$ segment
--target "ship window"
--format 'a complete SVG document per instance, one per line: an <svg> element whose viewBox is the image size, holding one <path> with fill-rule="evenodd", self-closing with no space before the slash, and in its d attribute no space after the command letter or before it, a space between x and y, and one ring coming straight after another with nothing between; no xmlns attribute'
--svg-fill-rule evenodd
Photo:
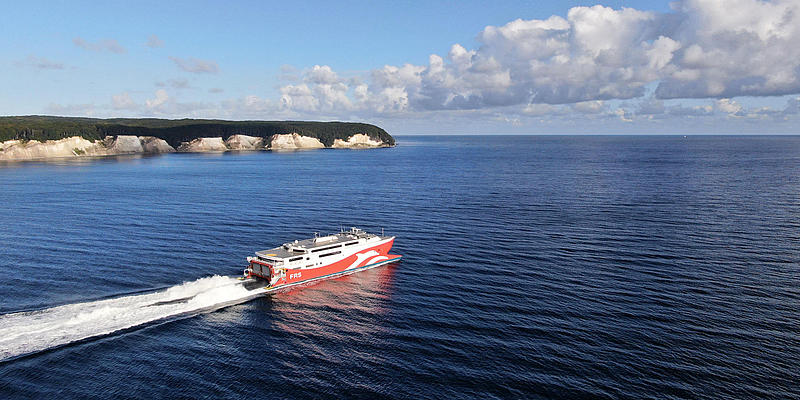
<svg viewBox="0 0 800 400"><path fill-rule="evenodd" d="M340 252L342 251L334 251L336 252L332 252L321 255L318 257L324 257L333 255L338 254L342 253Z"/></svg>
<svg viewBox="0 0 800 400"><path fill-rule="evenodd" d="M356 241L353 242L345 243L344 246L348 246L353 245L359 243Z"/></svg>
<svg viewBox="0 0 800 400"><path fill-rule="evenodd" d="M301 260L304 258L302 257L297 257L289 259L290 263L291 262L299 260Z"/></svg>
<svg viewBox="0 0 800 400"><path fill-rule="evenodd" d="M327 250L339 247L341 247L341 245L336 245L332 246L329 246L312 250L311 253Z"/></svg>

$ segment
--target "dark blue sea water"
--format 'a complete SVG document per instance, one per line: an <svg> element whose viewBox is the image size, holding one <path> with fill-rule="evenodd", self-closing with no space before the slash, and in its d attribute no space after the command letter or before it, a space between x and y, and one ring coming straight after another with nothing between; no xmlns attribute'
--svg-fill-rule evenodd
<svg viewBox="0 0 800 400"><path fill-rule="evenodd" d="M173 155L0 165L0 359L0 397L7 398L479 398L799 398L800 388L800 137L399 137L397 148L363 151ZM404 256L403 262L250 301L234 279L252 252L321 231L337 231L343 224L398 235L393 252Z"/></svg>

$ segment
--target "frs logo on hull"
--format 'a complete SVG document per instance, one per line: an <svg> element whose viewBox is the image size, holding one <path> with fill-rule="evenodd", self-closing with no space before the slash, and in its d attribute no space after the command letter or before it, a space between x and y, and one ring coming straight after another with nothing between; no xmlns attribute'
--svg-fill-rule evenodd
<svg viewBox="0 0 800 400"><path fill-rule="evenodd" d="M290 274L289 277L291 279L300 278L302 276L300 271L296 273Z"/></svg>

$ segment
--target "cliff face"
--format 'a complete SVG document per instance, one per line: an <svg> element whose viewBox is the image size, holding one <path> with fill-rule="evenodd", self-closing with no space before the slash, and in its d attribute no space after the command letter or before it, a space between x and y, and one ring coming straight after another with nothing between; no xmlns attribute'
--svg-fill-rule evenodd
<svg viewBox="0 0 800 400"><path fill-rule="evenodd" d="M315 138L303 136L296 133L288 134L273 135L269 145L269 149L274 150L286 150L309 149L316 149L325 147L321 141Z"/></svg>
<svg viewBox="0 0 800 400"><path fill-rule="evenodd" d="M221 137L209 138L204 137L195 139L189 142L184 142L178 147L177 151L182 152L223 152L228 150Z"/></svg>
<svg viewBox="0 0 800 400"><path fill-rule="evenodd" d="M80 137L73 137L57 140L52 140L41 142L34 140L28 141L12 140L0 143L0 161L14 161L85 156L103 156L129 154L144 154L172 152L176 151L163 140L151 137L141 137L126 135L121 135L116 137L109 136L102 140L90 141Z"/></svg>
<svg viewBox="0 0 800 400"><path fill-rule="evenodd" d="M347 141L340 139L335 139L332 148L364 148L385 147L389 145L379 140L374 140L369 136L365 134L356 134L349 137Z"/></svg>
<svg viewBox="0 0 800 400"><path fill-rule="evenodd" d="M237 134L231 136L225 141L225 145L231 150L247 151L264 150L265 148L265 142L263 138Z"/></svg>
<svg viewBox="0 0 800 400"><path fill-rule="evenodd" d="M56 141L48 141L43 143L38 141L26 141L14 140L3 142L0 146L0 160L21 160L47 158L70 157L78 155L92 154L96 154L98 150L96 144L80 137L73 137Z"/></svg>
<svg viewBox="0 0 800 400"><path fill-rule="evenodd" d="M135 136L123 135L113 137L107 137L104 139L103 144L106 148L109 154L126 154L143 153L144 151L140 138Z"/></svg>
<svg viewBox="0 0 800 400"><path fill-rule="evenodd" d="M332 147L337 138L346 143L353 135L364 135L390 146L394 145L395 141L391 135L380 127L371 124L351 122L277 121L237 121L190 119L173 120L150 118L131 119L127 118L101 119L91 118L40 116L9 116L0 118L0 141L15 140L37 140L41 142L79 136L90 141L101 140L108 136L150 136L164 140L175 149L183 143L205 137L221 137L226 140L232 136L243 135L265 139L265 146L274 135L289 135L296 133L302 136L316 138L326 147Z"/></svg>
<svg viewBox="0 0 800 400"><path fill-rule="evenodd" d="M175 149L170 146L165 140L158 138L150 136L144 136L140 138L141 144L145 153L164 153L175 152Z"/></svg>
<svg viewBox="0 0 800 400"><path fill-rule="evenodd" d="M73 137L57 140L50 140L45 142L13 140L0 143L0 161L12 161L85 156L103 156L127 154L148 154L176 152L165 140L150 136L117 135L119 136L108 136L101 140L90 141L80 137ZM285 150L318 149L327 148L319 139L301 135L297 133L277 134L266 139L258 137L236 134L223 141L223 137L202 137L183 143L177 148L177 152L221 152L233 150L239 151L248 150L255 151L272 150L276 151ZM336 139L330 148L367 148L386 147L391 145L364 134L354 134L346 140Z"/></svg>

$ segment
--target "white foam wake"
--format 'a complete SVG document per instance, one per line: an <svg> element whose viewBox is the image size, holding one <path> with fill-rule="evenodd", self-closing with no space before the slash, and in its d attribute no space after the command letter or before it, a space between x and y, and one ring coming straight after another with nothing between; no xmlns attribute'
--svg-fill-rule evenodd
<svg viewBox="0 0 800 400"><path fill-rule="evenodd" d="M259 290L249 291L233 277L213 276L185 283L160 291L89 302L64 305L41 310L0 315L0 360L37 352L92 337L106 335L116 331L175 316L232 304L249 298L258 294Z"/></svg>

